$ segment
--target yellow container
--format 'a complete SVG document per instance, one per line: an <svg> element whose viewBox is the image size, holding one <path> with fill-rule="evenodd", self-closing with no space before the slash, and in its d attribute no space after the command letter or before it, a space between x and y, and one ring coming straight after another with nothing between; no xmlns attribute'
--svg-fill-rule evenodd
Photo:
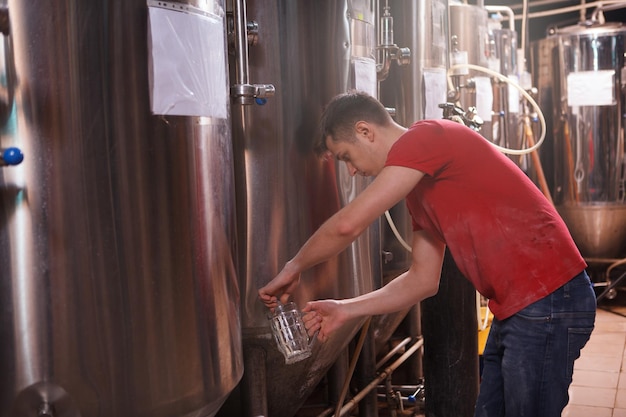
<svg viewBox="0 0 626 417"><path fill-rule="evenodd" d="M481 317L478 318L478 322L479 327L478 332L478 350L479 356L483 354L485 346L490 329L493 318L493 314L489 311L487 307L481 307L480 309L481 313ZM485 318L485 314L488 314L487 325L483 330L482 328Z"/></svg>

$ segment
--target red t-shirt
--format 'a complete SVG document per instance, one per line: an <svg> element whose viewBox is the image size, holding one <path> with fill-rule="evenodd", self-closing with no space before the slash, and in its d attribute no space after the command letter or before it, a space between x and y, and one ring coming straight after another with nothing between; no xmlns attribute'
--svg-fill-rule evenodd
<svg viewBox="0 0 626 417"><path fill-rule="evenodd" d="M578 250L565 224L549 201L543 196L535 184L508 158L497 150L477 133L458 123L446 120L428 120L415 123L392 147L386 161L386 166L402 166L422 171L426 175L405 199L412 217L414 230L424 229L446 243L459 269L489 301L489 307L498 319L507 318L532 303L548 295L585 269L587 265Z"/></svg>

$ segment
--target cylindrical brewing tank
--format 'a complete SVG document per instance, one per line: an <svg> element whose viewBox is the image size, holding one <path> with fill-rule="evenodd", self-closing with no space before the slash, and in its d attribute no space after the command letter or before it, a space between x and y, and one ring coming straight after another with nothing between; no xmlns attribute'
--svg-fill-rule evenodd
<svg viewBox="0 0 626 417"><path fill-rule="evenodd" d="M316 158L311 143L318 133L318 124L322 109L336 95L357 87L375 92L374 42L375 37L372 2L364 0L286 1L255 0L247 2L247 18L259 24L259 42L249 48L250 82L267 82L276 85L276 95L261 106L233 106L233 131L235 147L238 217L240 287L243 291L242 312L244 356L246 370L242 384L243 400L231 400L219 414L253 416L265 414L273 417L292 416L296 413L358 330L361 320L338 332L328 342L315 344L311 358L287 366L271 336L267 318L268 311L258 299L257 289L271 280L319 226L342 206L353 199L371 181L361 176L350 177L344 163ZM345 298L371 291L381 274L379 222L341 254L303 273L298 290L291 296L302 309L308 300L324 298Z"/></svg>
<svg viewBox="0 0 626 417"><path fill-rule="evenodd" d="M429 118L442 118L442 110L438 105L446 102L447 94L448 36L447 0L428 0L417 2L408 2L400 0L393 0L388 2L394 21L393 31L395 43L401 47L408 47L411 52L411 60L407 66L392 65L388 77L380 83L380 99L385 106L395 109L394 120L406 128L417 121ZM383 249L386 255L383 270L385 283L408 269L411 261L411 255L396 236L388 223L383 220ZM401 202L389 210L394 225L402 238L407 244L411 245L412 226L406 204ZM402 315L379 316L379 320L387 320L386 325L376 326L379 332L376 336L378 344L387 340L389 335L397 326L397 320L402 319Z"/></svg>
<svg viewBox="0 0 626 417"><path fill-rule="evenodd" d="M544 41L555 48L552 53L546 53L546 57L552 57L553 72L558 75L554 89L555 110L553 124L556 130L554 162L555 182L553 197L558 210L566 222L583 255L587 257L609 258L626 255L626 202L625 198L626 164L624 148L624 124L626 71L624 61L626 30L621 23L610 23L602 24L585 22L578 25L560 29Z"/></svg>
<svg viewBox="0 0 626 417"><path fill-rule="evenodd" d="M487 48L489 40L488 15L486 8L461 2L454 0L450 0L449 5L450 66L469 64L488 68L487 53ZM484 123L479 133L491 141L493 136L492 128L493 94L490 77L486 74L473 69L459 68L451 71L454 83L460 87L459 103L465 111L470 107L476 107L478 114L483 120Z"/></svg>
<svg viewBox="0 0 626 417"><path fill-rule="evenodd" d="M21 166L0 168L0 406L1 417L35 416L132 417L213 416L243 375L238 287L234 267L235 235L233 162L228 117L162 117L150 114L148 72L148 10L145 0L28 2L9 0L10 33L5 44L5 77L15 92L10 119L4 122L0 145L21 147L26 157ZM204 2L207 15L223 28L225 19L222 0ZM228 81L225 77L214 98L228 104ZM226 52L221 74L226 74ZM225 36L217 48L226 48Z"/></svg>
<svg viewBox="0 0 626 417"><path fill-rule="evenodd" d="M380 85L380 98L384 105L391 108L395 111L394 119L401 125L407 127L417 121L429 118L442 118L442 110L438 105L446 102L448 51L447 0L430 0L419 2L406 2L399 0L393 0L389 2L394 20L394 36L397 45L410 48L411 58L408 66L393 65L388 77ZM405 271L410 264L410 253L401 244L389 228L385 227L385 249L393 255L384 265L384 272L392 276ZM393 209L392 217L402 235L410 245L411 225L409 215L403 202Z"/></svg>

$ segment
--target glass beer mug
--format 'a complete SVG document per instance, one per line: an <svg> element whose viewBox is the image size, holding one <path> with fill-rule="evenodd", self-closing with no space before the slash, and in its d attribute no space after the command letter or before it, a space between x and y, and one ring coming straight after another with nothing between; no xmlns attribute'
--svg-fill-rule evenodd
<svg viewBox="0 0 626 417"><path fill-rule="evenodd" d="M284 305L277 300L278 305L268 317L270 321L271 329L279 349L284 356L286 364L291 364L307 358L311 356L311 348L312 342L310 340L303 322L301 313L294 302L289 302Z"/></svg>

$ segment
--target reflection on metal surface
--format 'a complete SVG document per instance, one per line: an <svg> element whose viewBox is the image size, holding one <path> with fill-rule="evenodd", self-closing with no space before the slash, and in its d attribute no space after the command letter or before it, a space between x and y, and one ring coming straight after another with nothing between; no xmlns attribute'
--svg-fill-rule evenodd
<svg viewBox="0 0 626 417"><path fill-rule="evenodd" d="M52 383L46 382L39 382L28 387L21 391L16 397L10 416L13 417L82 417L71 397L60 387Z"/></svg>
<svg viewBox="0 0 626 417"><path fill-rule="evenodd" d="M395 121L406 127L417 121L425 118L427 97L424 86L428 83L425 78L425 72L440 70L445 78L445 71L447 67L448 41L448 28L446 16L447 0L432 0L416 2L407 2L400 0L390 1L391 9L395 17L395 38L398 43L408 46L412 53L412 60L406 68L392 67L388 78L380 86L380 98L384 105L392 107L396 110ZM406 270L410 264L410 254L393 235L389 227L384 225L384 249L393 255L384 265L385 276L394 277ZM403 201L391 210L391 217L406 241L411 243L411 222L406 206Z"/></svg>
<svg viewBox="0 0 626 417"><path fill-rule="evenodd" d="M626 30L621 23L609 23L587 22L583 24L559 29L535 46L537 61L535 65L540 74L554 73L551 98L553 102L552 125L555 132L554 143L554 185L553 190L555 205L566 222L583 255L587 257L610 258L626 255L626 155L624 149L624 121L625 97L622 87L625 82L624 46L626 38ZM540 92L550 84L546 82L539 85Z"/></svg>
<svg viewBox="0 0 626 417"><path fill-rule="evenodd" d="M314 344L311 358L287 366L271 335L266 318L267 310L258 299L257 290L274 276L316 229L340 207L348 202L369 183L369 179L351 177L343 165L318 159L312 151L312 141L316 134L321 110L331 98L356 86L355 59L374 60L375 37L373 9L369 1L329 1L248 2L247 17L259 24L258 45L249 48L250 79L273 82L277 94L263 106L233 105L233 134L235 146L239 249L239 278L243 296L242 311L244 355L248 357L266 351L265 361L246 361L253 369L246 369L246 375L266 374L267 387L266 410L257 410L260 402L248 405L254 412L224 412L224 415L258 415L262 413L276 417L294 415L357 331L360 321L352 323L325 343ZM344 253L304 273L299 287L292 298L301 307L314 298L345 298L374 289L373 279L380 276L380 251L378 223ZM257 392L251 392L247 401L253 402ZM372 75L375 82L375 64Z"/></svg>
<svg viewBox="0 0 626 417"><path fill-rule="evenodd" d="M622 204L565 204L558 207L559 212L567 224L569 229L582 253L589 257L609 258L614 255L624 255L626 248L626 205Z"/></svg>
<svg viewBox="0 0 626 417"><path fill-rule="evenodd" d="M0 415L108 416L161 417L215 414L243 374L238 286L234 265L235 237L233 160L228 119L180 117L164 118L150 115L147 56L147 10L145 0L90 2L57 0L44 3L8 1L16 78L14 110L2 133L0 147L19 146L27 157L21 165L0 170L0 330ZM223 85L223 95L228 96L228 85Z"/></svg>

